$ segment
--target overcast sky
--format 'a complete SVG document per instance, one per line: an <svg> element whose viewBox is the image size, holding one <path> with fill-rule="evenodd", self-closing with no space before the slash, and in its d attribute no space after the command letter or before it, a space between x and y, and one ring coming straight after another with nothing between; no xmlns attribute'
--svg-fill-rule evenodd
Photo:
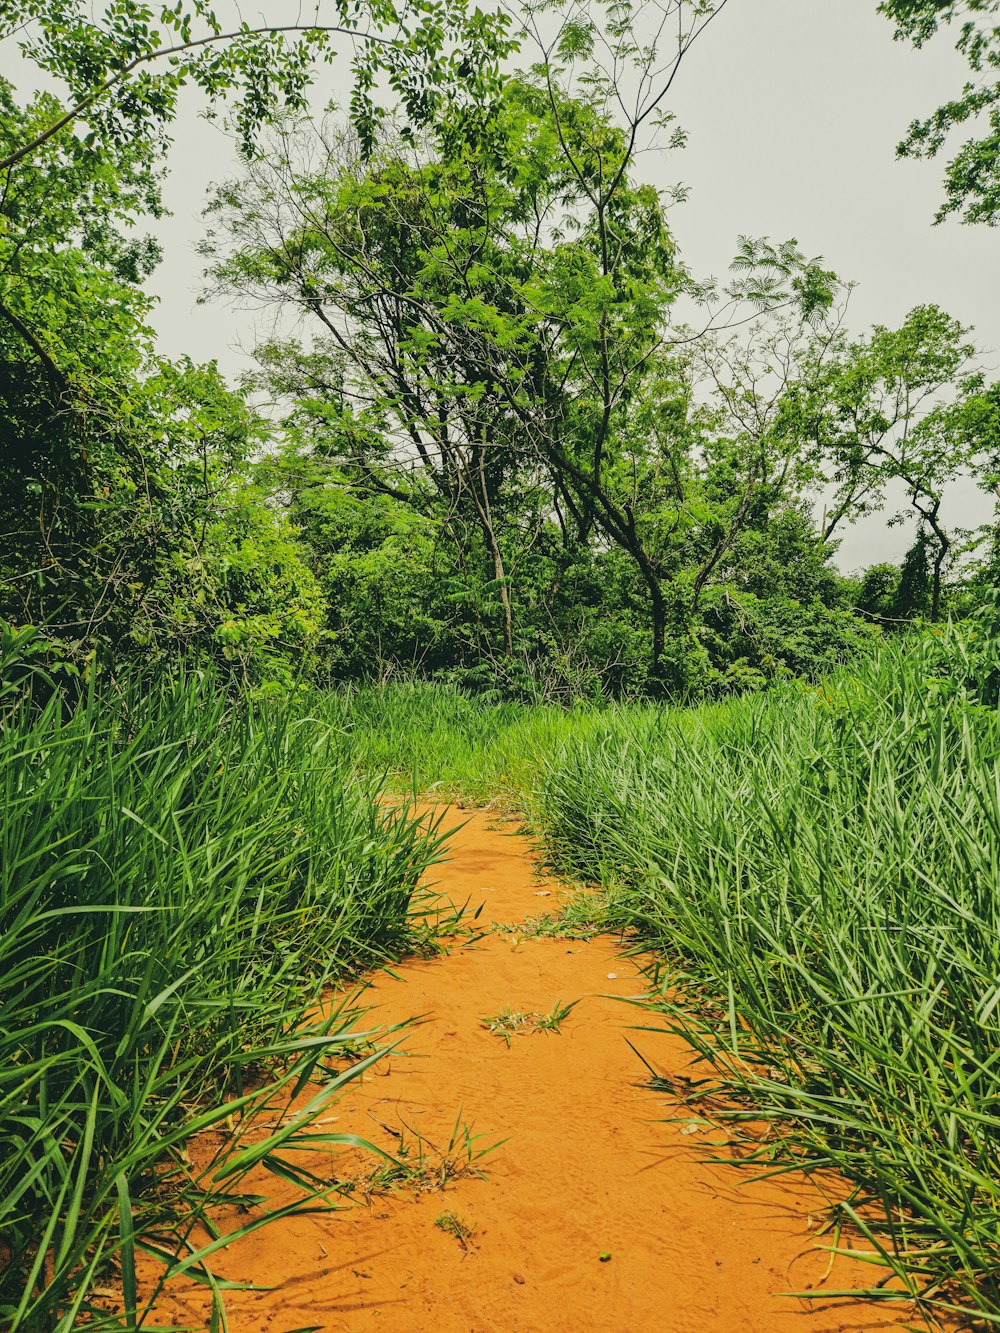
<svg viewBox="0 0 1000 1333"><path fill-rule="evenodd" d="M982 347L1000 349L1000 230L931 224L941 193L941 164L897 161L893 150L910 120L957 92L968 72L945 38L921 52L893 41L891 25L875 13L876 0L732 0L687 60L673 93L673 108L690 137L684 152L643 157L642 172L657 184L687 183L691 198L672 212L672 225L689 266L700 275L724 273L740 233L797 239L809 255L823 255L833 269L860 284L851 301L855 327L898 321L916 303L935 302L975 329ZM174 216L159 228L166 258L150 284L161 302L154 318L165 354L217 359L227 373L238 374L255 339L252 317L221 305L196 306L202 264L194 250L203 227L200 217L207 186L232 171L232 150L221 130L199 119L190 101L178 128L166 198ZM909 533L872 518L847 533L838 562L846 568L902 554ZM990 505L968 484L949 496L947 520L969 526L988 517ZM1000 351L989 363L1000 368Z"/></svg>

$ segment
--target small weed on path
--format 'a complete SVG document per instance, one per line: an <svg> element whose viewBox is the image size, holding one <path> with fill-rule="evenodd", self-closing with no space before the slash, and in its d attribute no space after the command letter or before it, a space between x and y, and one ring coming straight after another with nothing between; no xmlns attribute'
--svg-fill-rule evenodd
<svg viewBox="0 0 1000 1333"><path fill-rule="evenodd" d="M559 1033L562 1023L579 1001L574 1001L564 1005L557 1001L550 1012L537 1018L537 1030L549 1033Z"/></svg>
<svg viewBox="0 0 1000 1333"><path fill-rule="evenodd" d="M476 1229L474 1224L467 1223L454 1212L449 1210L441 1214L435 1221L435 1226L454 1238L459 1244L464 1252L468 1252L473 1243L473 1239Z"/></svg>
<svg viewBox="0 0 1000 1333"><path fill-rule="evenodd" d="M600 934L609 933L602 895L582 890L573 894L557 911L549 912L517 922L496 922L492 928L498 933L517 936L523 939L553 938L558 939L589 940Z"/></svg>
<svg viewBox="0 0 1000 1333"><path fill-rule="evenodd" d="M540 1032L559 1033L562 1023L579 1001L574 1001L564 1005L558 1000L548 1014L514 1011L509 1006L496 1015L483 1017L480 1022L491 1034L502 1037L509 1048L512 1035Z"/></svg>
<svg viewBox="0 0 1000 1333"><path fill-rule="evenodd" d="M478 1145L481 1136L474 1135L459 1115L447 1145L439 1149L423 1136L406 1128L398 1129L379 1121L381 1127L397 1141L395 1152L385 1158L370 1171L344 1182L342 1186L343 1193L362 1196L365 1200L400 1189L421 1193L444 1189L453 1182L466 1177L485 1178L481 1163L485 1156L501 1145L496 1143L484 1148Z"/></svg>
<svg viewBox="0 0 1000 1333"><path fill-rule="evenodd" d="M536 1030L535 1024L539 1015L514 1011L509 1006L496 1015L483 1017L479 1022L493 1035L503 1037L509 1048L512 1035L522 1032Z"/></svg>

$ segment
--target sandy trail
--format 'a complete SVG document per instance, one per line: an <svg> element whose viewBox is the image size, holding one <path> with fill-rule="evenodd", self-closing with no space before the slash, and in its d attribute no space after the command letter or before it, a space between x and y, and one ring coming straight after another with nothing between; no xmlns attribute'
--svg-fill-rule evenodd
<svg viewBox="0 0 1000 1333"><path fill-rule="evenodd" d="M817 1188L799 1175L748 1185L745 1170L706 1164L693 1136L668 1120L679 1108L642 1085L646 1072L626 1038L657 1068L684 1072L690 1051L671 1035L628 1030L643 1017L611 997L641 994L639 972L608 937L584 942L495 932L433 960L411 962L375 978L364 999L377 1006L371 1020L390 1023L425 1014L397 1051L350 1088L334 1109L335 1127L393 1149L400 1125L440 1148L447 1144L458 1114L484 1145L508 1140L483 1161L485 1179L467 1175L434 1192L385 1194L343 1211L296 1218L264 1229L232 1247L217 1261L216 1272L273 1290L229 1293L226 1302L233 1333L306 1329L460 1333L784 1333L839 1333L913 1325L911 1306L794 1300L782 1291L869 1285L878 1274L861 1262L839 1259L830 1271L814 1231L823 1203ZM437 868L437 887L458 903L484 906L479 922L519 922L558 906L560 886L537 879L528 842L482 813L449 811L450 823L466 822L451 841L451 860ZM515 1035L508 1047L479 1021L506 1008L546 1013L559 1001L580 1000L558 1034ZM179 1293L156 1312L206 1327L205 1304L197 1293ZM447 1211L473 1229L468 1248L436 1223Z"/></svg>

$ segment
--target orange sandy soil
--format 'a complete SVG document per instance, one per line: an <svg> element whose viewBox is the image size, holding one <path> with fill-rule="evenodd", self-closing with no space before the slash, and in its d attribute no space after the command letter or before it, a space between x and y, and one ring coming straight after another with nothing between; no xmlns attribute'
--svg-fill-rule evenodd
<svg viewBox="0 0 1000 1333"><path fill-rule="evenodd" d="M669 1118L690 1113L642 1084L648 1075L627 1037L657 1069L682 1074L691 1065L691 1051L672 1035L630 1030L643 1016L615 999L643 993L637 966L606 936L583 942L495 933L377 976L363 998L377 1007L364 1027L425 1015L397 1050L347 1089L328 1126L395 1149L394 1129L439 1149L446 1147L458 1114L483 1146L507 1140L482 1161L483 1178L468 1173L436 1190L380 1194L346 1209L285 1220L247 1237L216 1258L216 1273L272 1289L226 1294L232 1333L278 1333L302 1329L461 1333L838 1333L921 1326L910 1305L795 1299L782 1292L869 1286L881 1275L868 1264L842 1257L831 1265L817 1232L825 1201L817 1185L797 1174L749 1184L746 1168L707 1164L697 1136ZM519 922L559 906L560 885L538 879L527 842L482 813L448 812L451 823L466 821L451 842L451 860L437 868L437 887L457 903L484 907L478 924ZM559 1001L580 1000L559 1032L513 1035L509 1048L479 1021L505 1008L546 1013ZM177 1290L157 1305L156 1323L171 1319L206 1328L203 1288ZM474 1230L466 1246L435 1223L447 1211ZM281 1182L271 1182L271 1198L281 1202Z"/></svg>

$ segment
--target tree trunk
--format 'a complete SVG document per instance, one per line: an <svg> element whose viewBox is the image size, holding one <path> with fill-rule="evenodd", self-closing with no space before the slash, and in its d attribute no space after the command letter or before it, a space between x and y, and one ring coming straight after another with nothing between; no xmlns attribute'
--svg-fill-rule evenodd
<svg viewBox="0 0 1000 1333"><path fill-rule="evenodd" d="M659 577L652 563L638 542L637 542L626 548L638 566L648 590L650 606L650 624L652 635L650 670L651 679L657 680L665 647L666 617L666 606Z"/></svg>
<svg viewBox="0 0 1000 1333"><path fill-rule="evenodd" d="M923 510L919 504L915 505L934 533L937 543L937 548L932 565L931 623L937 623L941 618L942 572L951 544L948 534L938 523L938 517L941 501L938 497L928 510Z"/></svg>
<svg viewBox="0 0 1000 1333"><path fill-rule="evenodd" d="M935 527L935 531L938 541L938 546L932 568L932 594L931 617L932 623L936 623L940 620L941 610L942 570L950 545L950 541L944 533Z"/></svg>
<svg viewBox="0 0 1000 1333"><path fill-rule="evenodd" d="M654 581L650 586L652 631L653 635L651 663L651 675L655 681L658 676L665 646L666 613L664 602L658 581Z"/></svg>
<svg viewBox="0 0 1000 1333"><path fill-rule="evenodd" d="M503 617L504 641L505 654L509 658L513 657L513 622L510 596L502 553L496 537L490 500L484 465L484 451L481 447L478 451L478 478L481 489L481 500L473 493L482 528L493 559L495 576L499 591Z"/></svg>
<svg viewBox="0 0 1000 1333"><path fill-rule="evenodd" d="M509 657L513 657L513 639L512 608L503 559L499 547L493 539L491 531L491 541L495 572L499 590L503 616L505 653Z"/></svg>

